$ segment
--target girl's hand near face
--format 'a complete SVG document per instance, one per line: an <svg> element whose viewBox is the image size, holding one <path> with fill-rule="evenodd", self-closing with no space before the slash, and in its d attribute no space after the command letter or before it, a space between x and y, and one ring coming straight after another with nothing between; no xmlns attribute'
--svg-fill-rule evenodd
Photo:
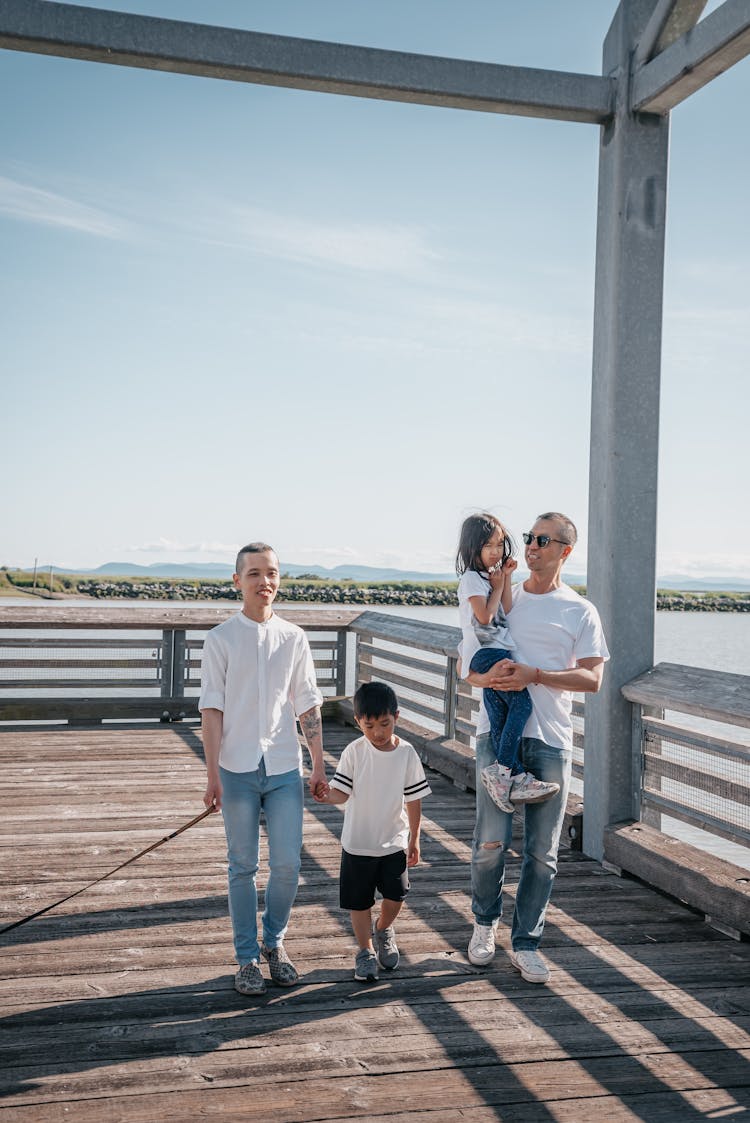
<svg viewBox="0 0 750 1123"><path fill-rule="evenodd" d="M509 576L517 569L518 563L516 559L512 557L506 558L503 568L504 572Z"/></svg>
<svg viewBox="0 0 750 1123"><path fill-rule="evenodd" d="M488 571L488 577L492 591L498 589L502 590L504 586L506 578L506 574L504 569L500 564L497 567Z"/></svg>

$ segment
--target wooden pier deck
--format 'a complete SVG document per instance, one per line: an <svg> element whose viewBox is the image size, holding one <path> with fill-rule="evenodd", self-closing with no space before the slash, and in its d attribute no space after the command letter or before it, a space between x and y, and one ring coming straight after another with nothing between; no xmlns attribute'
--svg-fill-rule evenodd
<svg viewBox="0 0 750 1123"><path fill-rule="evenodd" d="M632 880L622 880L579 854L564 850L542 948L554 973L549 987L526 985L507 960L508 928L501 926L497 958L489 969L473 968L465 955L470 926L469 864L474 797L430 772L434 794L424 804L423 860L398 929L402 966L369 988L352 981L353 945L347 917L337 906L339 810L308 803L302 881L286 945L304 976L298 987L247 1000L232 989L233 960L225 895L223 830L216 816L51 913L0 938L2 1021L0 1120L149 1123L200 1118L252 1121L375 1120L451 1123L456 1120L587 1121L729 1119L744 1117L750 1108L750 945L721 935L681 905ZM73 891L182 824L200 810L203 774L199 731L186 723L156 727L10 729L0 732L0 759L4 791L0 846L2 858L2 923L9 923ZM332 761L352 735L352 730L328 722L325 741ZM508 899L513 897L519 860L510 861Z"/></svg>

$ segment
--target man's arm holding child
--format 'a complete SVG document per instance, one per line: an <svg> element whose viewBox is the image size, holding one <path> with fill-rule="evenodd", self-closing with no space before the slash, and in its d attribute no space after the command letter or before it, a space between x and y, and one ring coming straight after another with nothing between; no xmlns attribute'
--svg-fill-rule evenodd
<svg viewBox="0 0 750 1123"><path fill-rule="evenodd" d="M213 708L207 708L202 711L202 732L207 774L207 784L203 799L204 805L208 808L213 807L216 812L221 809L222 790L219 771L219 758L223 729L223 711Z"/></svg>
<svg viewBox="0 0 750 1123"><path fill-rule="evenodd" d="M319 706L315 706L299 716L301 728L310 754L312 766L308 782L309 789L314 798L317 791L324 792L328 787L326 780L325 767L323 753L322 726L321 712Z"/></svg>
<svg viewBox="0 0 750 1123"><path fill-rule="evenodd" d="M406 803L406 808L409 825L409 839L407 853L407 867L413 867L419 864L420 856L421 805L421 799L416 799Z"/></svg>
<svg viewBox="0 0 750 1123"><path fill-rule="evenodd" d="M519 691L531 685L540 685L564 691L597 693L600 688L603 676L604 660L601 656L578 659L575 667L559 670L548 670L506 660L499 661L485 673L471 672L465 677L473 685L506 691Z"/></svg>

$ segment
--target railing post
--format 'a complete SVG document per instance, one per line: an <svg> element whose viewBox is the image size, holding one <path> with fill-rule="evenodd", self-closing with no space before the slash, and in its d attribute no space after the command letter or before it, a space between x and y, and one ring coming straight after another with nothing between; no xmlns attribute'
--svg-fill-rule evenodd
<svg viewBox="0 0 750 1123"><path fill-rule="evenodd" d="M161 653L161 697L168 697L172 695L174 652L174 632L171 628L162 630Z"/></svg>
<svg viewBox="0 0 750 1123"><path fill-rule="evenodd" d="M346 695L347 657L348 629L338 629L337 635L336 656L336 678L335 693L340 697Z"/></svg>
<svg viewBox="0 0 750 1123"><path fill-rule="evenodd" d="M457 688L458 683L457 657L447 657L445 682L446 686L445 701L445 738L455 740L456 732Z"/></svg>
<svg viewBox="0 0 750 1123"><path fill-rule="evenodd" d="M173 697L183 697L185 689L186 638L186 630L177 628L173 633L173 649L171 673L171 693Z"/></svg>

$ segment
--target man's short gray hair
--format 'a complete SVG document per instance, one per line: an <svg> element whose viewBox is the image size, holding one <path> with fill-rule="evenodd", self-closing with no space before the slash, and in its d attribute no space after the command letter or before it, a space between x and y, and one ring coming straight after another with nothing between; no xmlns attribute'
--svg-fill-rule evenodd
<svg viewBox="0 0 750 1123"><path fill-rule="evenodd" d="M559 512L548 512L537 516L537 521L555 521L560 528L559 534L567 545L574 546L577 541L577 530L573 522L565 515Z"/></svg>

